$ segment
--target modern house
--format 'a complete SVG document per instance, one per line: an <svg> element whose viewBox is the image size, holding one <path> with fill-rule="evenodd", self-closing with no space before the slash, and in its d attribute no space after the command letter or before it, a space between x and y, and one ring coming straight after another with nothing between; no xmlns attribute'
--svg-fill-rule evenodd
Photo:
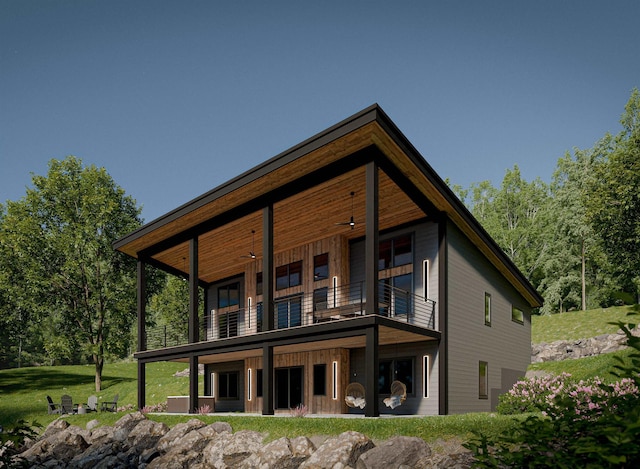
<svg viewBox="0 0 640 469"><path fill-rule="evenodd" d="M199 396L213 396L216 411L243 411L268 415L304 404L311 413L336 414L354 412L376 417L381 413L432 415L494 410L498 397L523 375L530 361L530 311L542 304L542 298L378 105L373 105L159 218L117 241L114 248L138 260L138 406L145 406L145 365L155 361L188 361L190 372L189 410L197 409ZM188 279L190 298L183 339L171 342L146 327L145 294L146 264ZM204 363L205 379L199 390L197 370Z"/></svg>

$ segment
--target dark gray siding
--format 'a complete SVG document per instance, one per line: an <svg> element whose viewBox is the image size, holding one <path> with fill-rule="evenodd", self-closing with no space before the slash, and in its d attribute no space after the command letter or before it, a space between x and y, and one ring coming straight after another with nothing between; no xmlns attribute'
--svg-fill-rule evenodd
<svg viewBox="0 0 640 469"><path fill-rule="evenodd" d="M523 376L530 361L530 344L531 338L530 307L522 297L468 240L449 222L448 228L448 331L449 413L458 413L494 410L499 394L507 391L519 376ZM488 362L488 383L489 395L487 399L479 399L479 361ZM484 325L484 305L485 291L491 295L491 326ZM524 325L512 321L511 310L513 304L524 312Z"/></svg>
<svg viewBox="0 0 640 469"><path fill-rule="evenodd" d="M412 393L408 394L405 402L394 409L387 407L383 402L387 395L381 395L379 405L380 412L384 414L403 415L438 415L438 352L437 341L427 341L408 344L399 344L395 346L384 346L379 349L379 360L396 359L413 359L414 388ZM350 356L350 372L351 380L365 385L365 362L364 349L352 349ZM423 356L428 356L430 368L428 375L428 397L424 396ZM356 409L349 409L350 413L364 413L364 410Z"/></svg>

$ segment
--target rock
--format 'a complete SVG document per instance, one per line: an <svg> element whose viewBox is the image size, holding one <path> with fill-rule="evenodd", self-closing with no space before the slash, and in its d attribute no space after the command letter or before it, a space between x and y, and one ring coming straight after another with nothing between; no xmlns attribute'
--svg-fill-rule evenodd
<svg viewBox="0 0 640 469"><path fill-rule="evenodd" d="M204 460L207 463L216 468L234 468L238 466L253 453L257 453L262 446L263 435L257 432L246 430L242 430L232 435L226 432L218 433L214 440L203 450Z"/></svg>
<svg viewBox="0 0 640 469"><path fill-rule="evenodd" d="M284 437L269 443L248 457L241 463L240 468L249 469L257 468L262 469L294 469L299 467L313 452L315 448L309 439L305 437L299 437L292 440Z"/></svg>
<svg viewBox="0 0 640 469"><path fill-rule="evenodd" d="M182 437L193 430L203 427L205 424L201 421L197 419L191 419L187 422L177 424L171 429L161 438L159 440L157 446L158 450L162 451L166 451L175 444L177 444Z"/></svg>
<svg viewBox="0 0 640 469"><path fill-rule="evenodd" d="M390 439L366 452L359 457L356 466L357 469L385 469L404 466L409 467L414 467L419 460L429 457L432 451L422 438L398 436Z"/></svg>
<svg viewBox="0 0 640 469"><path fill-rule="evenodd" d="M100 423L97 419L93 419L87 423L85 428L88 430L92 430L100 425Z"/></svg>
<svg viewBox="0 0 640 469"><path fill-rule="evenodd" d="M330 438L323 443L305 462L300 465L300 469L334 469L350 467L354 468L359 457L364 453L374 447L373 442L367 437L360 433L352 431L347 431L334 438Z"/></svg>

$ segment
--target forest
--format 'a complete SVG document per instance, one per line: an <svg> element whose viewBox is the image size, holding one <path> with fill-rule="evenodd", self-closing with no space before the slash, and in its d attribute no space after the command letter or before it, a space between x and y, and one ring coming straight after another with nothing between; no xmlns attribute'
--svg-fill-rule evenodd
<svg viewBox="0 0 640 469"><path fill-rule="evenodd" d="M0 205L0 368L42 365L92 363L96 369L96 391L100 390L104 362L130 357L135 346L136 293L135 288L136 263L113 250L112 242L142 225L141 210L103 168L84 166L81 160L71 155L63 160L50 160L47 176L34 175L24 197ZM620 118L621 132L601 136L590 149L575 148L560 157L548 184L541 177L526 182L517 166L507 170L499 188L484 180L465 188L454 185L452 189L546 301L537 315L640 302L640 92L634 88ZM148 273L148 319L156 325L169 324L185 316L188 305L186 283L154 271Z"/></svg>

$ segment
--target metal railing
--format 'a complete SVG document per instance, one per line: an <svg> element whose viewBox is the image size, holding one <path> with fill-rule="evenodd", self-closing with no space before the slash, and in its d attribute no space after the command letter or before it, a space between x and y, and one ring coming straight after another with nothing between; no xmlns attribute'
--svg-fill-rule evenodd
<svg viewBox="0 0 640 469"><path fill-rule="evenodd" d="M274 312L273 325L274 329L292 328L364 316L366 312L366 297L363 283L318 289L313 292L278 298L274 301ZM266 330L262 302L239 310L219 312L212 310L211 314L200 319L199 337L201 341L218 340L258 333ZM435 304L433 300L418 296L404 290L380 283L379 288L378 314L399 321L430 329L435 329ZM146 333L148 350L188 344L188 328L186 320L184 323L148 327Z"/></svg>

